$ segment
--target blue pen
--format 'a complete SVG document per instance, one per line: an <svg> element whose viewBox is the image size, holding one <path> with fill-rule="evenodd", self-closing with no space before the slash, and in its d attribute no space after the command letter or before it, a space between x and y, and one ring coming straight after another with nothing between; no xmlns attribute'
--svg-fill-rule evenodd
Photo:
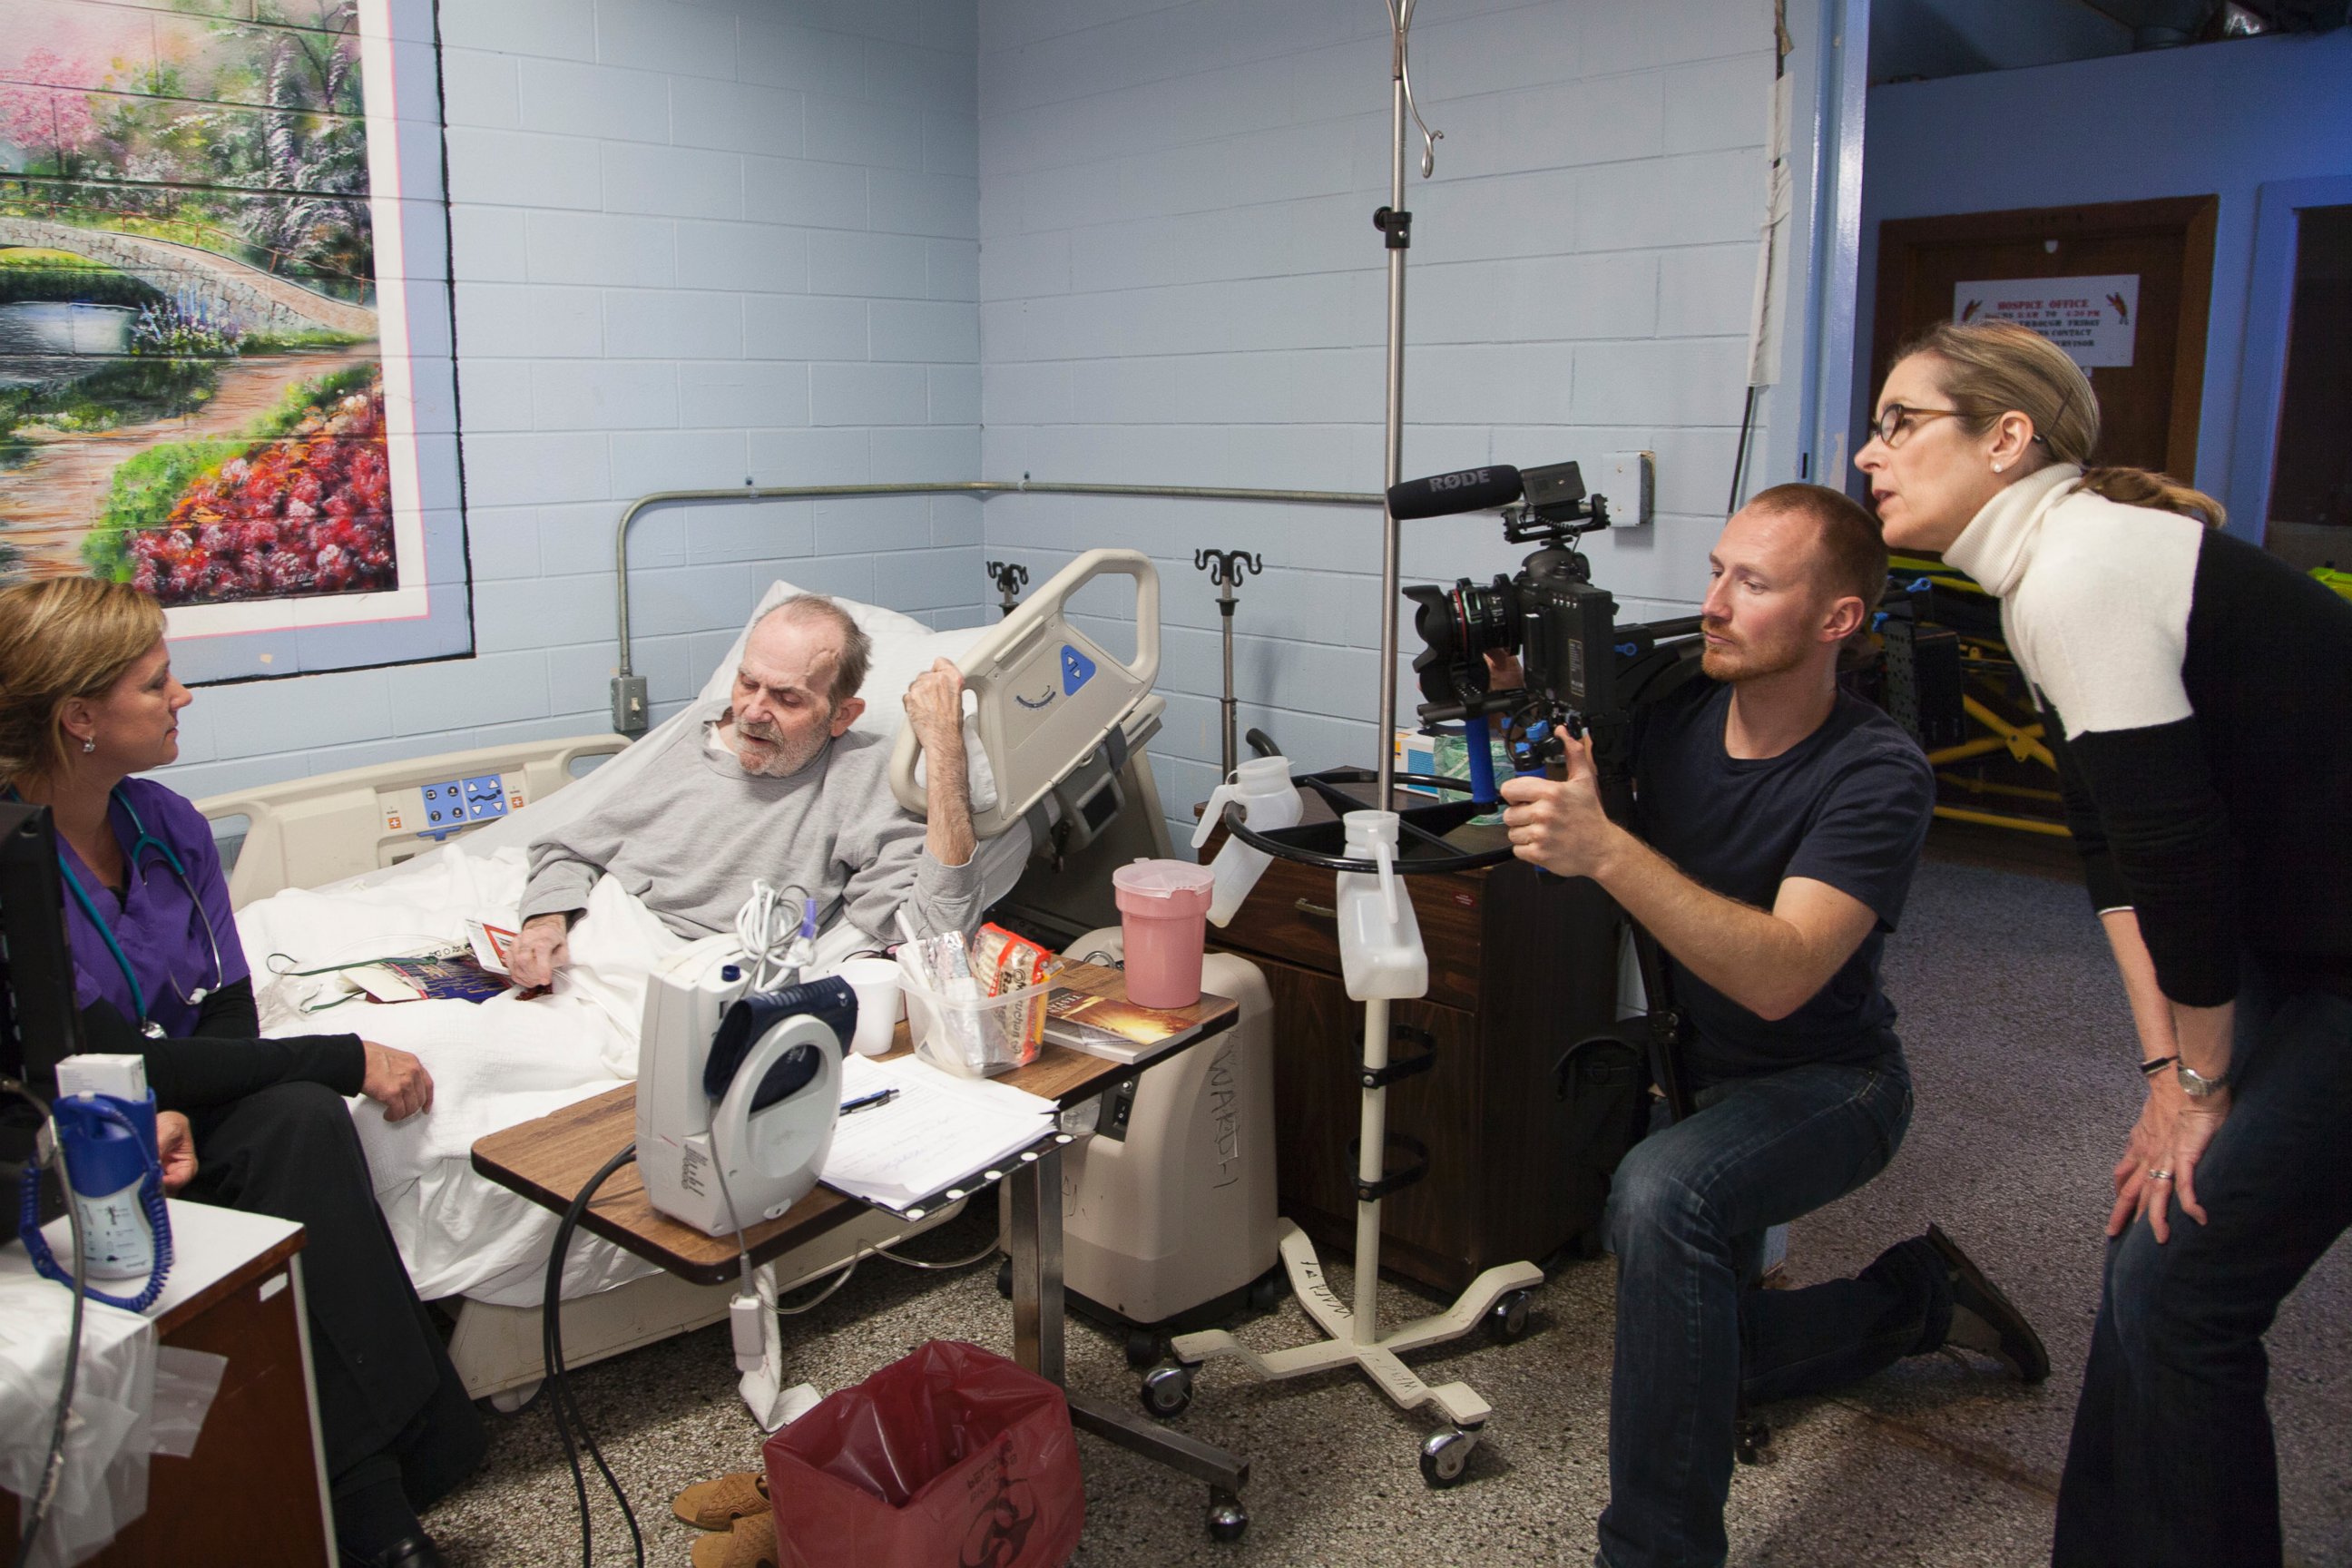
<svg viewBox="0 0 2352 1568"><path fill-rule="evenodd" d="M889 1088L863 1096L843 1103L840 1109L840 1114L845 1115L887 1104L898 1098L899 1090L896 1088Z"/></svg>

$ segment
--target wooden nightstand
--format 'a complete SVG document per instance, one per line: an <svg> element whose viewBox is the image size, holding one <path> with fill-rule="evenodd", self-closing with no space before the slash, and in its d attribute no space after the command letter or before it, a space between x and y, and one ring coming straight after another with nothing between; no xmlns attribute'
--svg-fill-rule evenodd
<svg viewBox="0 0 2352 1568"><path fill-rule="evenodd" d="M162 1344L225 1356L229 1363L190 1458L156 1457L150 1463L147 1509L89 1563L89 1568L144 1568L151 1564L236 1563L259 1568L310 1568L331 1560L328 1500L302 1304L300 1226L287 1221L173 1199L171 1210L176 1261L163 1295L150 1311ZM0 1490L0 1539L16 1542L19 1517L17 1498ZM0 1249L0 1269L32 1270L20 1243Z"/></svg>
<svg viewBox="0 0 2352 1568"><path fill-rule="evenodd" d="M1393 1005L1394 1021L1426 1032L1435 1049L1433 1067L1391 1089L1387 1126L1427 1145L1428 1174L1384 1202L1381 1266L1450 1295L1493 1264L1542 1259L1594 1231L1606 1194L1606 1173L1589 1161L1591 1107L1556 1095L1552 1068L1570 1046L1614 1019L1622 913L1591 881L1544 879L1528 865L1512 861L1481 870L1407 877L1430 964L1427 996ZM1276 858L1227 928L1210 931L1211 945L1244 953L1262 967L1275 999L1280 1209L1323 1247L1344 1256L1354 1245L1353 1142L1359 1131L1361 1005L1348 999L1339 976L1332 873ZM1467 850L1503 847L1501 828L1462 827L1452 839ZM1310 794L1307 821L1329 816ZM1417 1047L1401 1040L1391 1055L1408 1056ZM1223 842L1221 827L1203 856Z"/></svg>

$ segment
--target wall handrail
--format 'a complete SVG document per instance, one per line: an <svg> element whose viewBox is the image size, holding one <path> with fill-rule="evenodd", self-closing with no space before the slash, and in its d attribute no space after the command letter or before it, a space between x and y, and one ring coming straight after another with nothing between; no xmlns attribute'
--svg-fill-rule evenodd
<svg viewBox="0 0 2352 1568"><path fill-rule="evenodd" d="M1384 498L1378 493L1272 489L1133 485L1024 479L1015 481L979 480L691 489L649 492L630 501L619 518L615 537L617 671L613 682L614 724L619 732L636 735L647 728L644 694L629 692L635 675L632 660L629 597L628 534L640 514L653 507L683 502L753 500L850 499L909 495L971 495L983 500L998 495L1058 495L1384 508Z"/></svg>

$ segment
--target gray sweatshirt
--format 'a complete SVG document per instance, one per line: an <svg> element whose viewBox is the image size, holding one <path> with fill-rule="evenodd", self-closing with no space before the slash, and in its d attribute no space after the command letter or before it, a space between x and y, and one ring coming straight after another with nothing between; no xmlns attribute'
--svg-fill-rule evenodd
<svg viewBox="0 0 2352 1568"><path fill-rule="evenodd" d="M581 910L599 875L612 875L681 936L698 937L730 930L756 878L816 899L821 927L842 912L869 935L896 941L895 915L902 904L919 932L971 931L979 922L982 895L976 861L944 868L925 849L925 825L898 806L887 782L890 741L854 731L835 739L793 775L775 779L746 773L731 754L705 743L728 705L719 700L696 709L696 721L677 726L628 790L532 845L520 916Z"/></svg>

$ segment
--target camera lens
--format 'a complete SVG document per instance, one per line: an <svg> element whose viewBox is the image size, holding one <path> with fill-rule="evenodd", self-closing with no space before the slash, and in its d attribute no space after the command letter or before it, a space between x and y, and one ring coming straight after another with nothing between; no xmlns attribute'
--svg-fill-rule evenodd
<svg viewBox="0 0 2352 1568"><path fill-rule="evenodd" d="M1481 661L1487 651L1517 653L1518 643L1517 593L1509 580L1498 576L1491 584L1481 587L1461 579L1450 598L1460 628L1460 645L1464 657Z"/></svg>

